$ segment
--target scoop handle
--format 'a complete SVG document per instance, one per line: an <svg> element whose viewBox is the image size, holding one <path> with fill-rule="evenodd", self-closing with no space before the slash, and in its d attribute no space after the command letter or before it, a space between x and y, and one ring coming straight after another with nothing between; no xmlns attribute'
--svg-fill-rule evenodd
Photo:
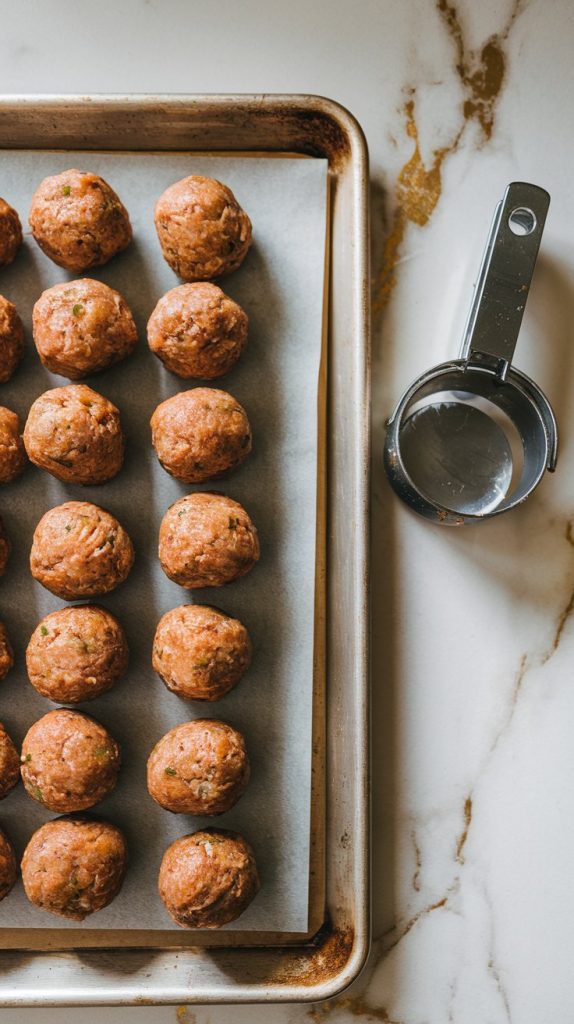
<svg viewBox="0 0 574 1024"><path fill-rule="evenodd" d="M496 373L500 380L504 380L512 360L535 266L551 196L543 189L530 183L514 182L507 187L504 197L497 205L475 288L473 299L462 340L460 358L469 364L490 366Z"/></svg>

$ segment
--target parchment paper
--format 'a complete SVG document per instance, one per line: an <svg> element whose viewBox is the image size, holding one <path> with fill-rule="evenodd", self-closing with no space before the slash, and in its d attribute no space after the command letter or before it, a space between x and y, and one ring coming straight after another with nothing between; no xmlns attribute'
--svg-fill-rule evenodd
<svg viewBox="0 0 574 1024"><path fill-rule="evenodd" d="M326 212L326 162L321 160L199 157L183 154L3 153L0 159L0 193L18 209L26 231L31 193L44 176L74 166L103 174L129 208L134 230L133 245L104 268L87 273L120 290L133 310L141 337L136 355L86 382L118 405L127 439L127 462L118 478L100 487L67 487L34 467L0 492L0 508L14 546L8 570L0 585L0 617L6 620L18 663L0 687L0 717L18 745L32 723L55 706L37 694L26 678L24 647L40 617L64 604L32 580L27 566L33 530L45 510L68 499L87 499L112 511L129 532L136 548L136 564L125 586L98 601L118 615L126 629L131 653L130 671L111 693L78 707L101 721L122 744L123 766L117 790L92 811L124 829L130 849L130 867L121 893L109 907L84 921L84 929L175 929L157 894L157 875L162 853L173 839L204 826L235 828L253 843L263 887L253 904L231 929L305 932L308 912L317 440L317 388L321 344ZM254 451L242 468L213 486L244 503L260 532L262 558L251 574L226 588L188 592L167 580L157 560L157 531L164 511L176 498L197 488L174 482L158 464L150 443L149 418L158 402L193 385L167 373L147 348L144 326L159 296L179 282L161 256L153 225L153 202L168 184L192 172L225 180L254 221L254 247L240 270L219 283L249 312L249 345L237 368L213 385L230 391L247 409L254 435ZM249 790L230 813L211 819L169 814L150 799L145 786L146 760L153 745L170 727L195 717L222 718L244 733L253 768ZM169 692L151 668L151 646L156 625L163 612L186 601L216 605L245 622L255 646L252 669L231 695L214 704L184 702ZM42 369L31 338L31 308L43 289L73 276L51 264L29 235L14 265L0 273L0 292L15 302L27 328L27 357L11 382L0 387L0 402L25 416L32 401L46 389L69 382ZM0 822L21 854L32 831L54 815L28 798L20 785L0 805ZM20 883L0 905L0 928L67 928L79 926L29 906Z"/></svg>

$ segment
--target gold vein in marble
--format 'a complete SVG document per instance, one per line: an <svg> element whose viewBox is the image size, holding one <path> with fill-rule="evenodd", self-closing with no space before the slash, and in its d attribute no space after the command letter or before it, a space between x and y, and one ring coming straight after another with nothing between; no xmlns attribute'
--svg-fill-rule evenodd
<svg viewBox="0 0 574 1024"><path fill-rule="evenodd" d="M319 1024L329 1018L334 1011L343 1011L353 1017L363 1017L369 1020L378 1021L384 1024L402 1024L402 1022L390 1017L386 1008L371 1004L361 996L354 997L342 997L328 1001L306 1012L313 1024Z"/></svg>
<svg viewBox="0 0 574 1024"><path fill-rule="evenodd" d="M491 138L495 117L495 107L504 82L506 67L506 59L504 47L511 29L523 6L522 0L515 0L506 24L502 32L493 35L487 40L479 51L468 51L465 45L464 37L456 7L447 0L437 0L437 8L447 28L456 49L456 71L466 95L463 105L463 114L465 121L477 120L481 127L486 141Z"/></svg>
<svg viewBox="0 0 574 1024"><path fill-rule="evenodd" d="M492 954L489 958L487 965L487 971L494 981L502 1001L508 1021L510 1022L511 1020L510 1004L506 990L502 982L500 973L495 963Z"/></svg>
<svg viewBox="0 0 574 1024"><path fill-rule="evenodd" d="M437 9L454 44L456 55L455 70L464 94L459 124L450 143L433 151L430 166L425 166L420 153L418 129L415 118L415 89L408 90L410 97L404 107L406 135L415 142L413 153L399 173L395 188L395 205L390 231L385 241L373 306L374 313L379 313L388 302L396 283L396 269L401 257L401 248L409 222L423 228L428 222L441 196L443 163L448 156L457 151L467 125L474 121L480 126L483 143L490 140L495 122L496 106L502 91L506 73L506 57L504 47L512 27L522 8L522 0L515 0L503 31L490 36L479 51L470 50L466 44L457 8L446 0L436 0Z"/></svg>
<svg viewBox="0 0 574 1024"><path fill-rule="evenodd" d="M424 907L402 924L398 922L385 932L377 944L378 948L374 957L373 970L382 959L401 942L418 923L427 916L441 909L450 909L450 900L460 890L461 880L461 872L457 872L442 898ZM526 652L521 656L515 678L507 715L496 735L479 774L483 774L502 737L507 733L516 711L524 680L534 662ZM464 853L473 819L473 790L465 799L463 807L463 826L456 842L455 851L455 862L462 868L465 863ZM566 624L574 608L574 590L559 617L553 642L548 649L538 660L538 664L543 665L556 653ZM490 953L486 969L496 985L508 1019L511 1020L509 999L493 955ZM566 524L564 536L568 544L574 549L574 522L570 519ZM413 885L416 890L415 880L419 875L419 853L414 830L411 834L415 846L416 868L413 878ZM449 1007L449 1021L454 1021L454 1017Z"/></svg>
<svg viewBox="0 0 574 1024"><path fill-rule="evenodd" d="M515 677L514 687L512 697L512 706L514 706L517 702L528 667L528 655L524 654L521 658L518 670Z"/></svg>
<svg viewBox="0 0 574 1024"><path fill-rule="evenodd" d="M480 774L485 770L501 739L510 727L515 713L524 680L531 666L530 666L528 654L521 655L518 668L515 673L514 684L505 719L499 728L492 741Z"/></svg>
<svg viewBox="0 0 574 1024"><path fill-rule="evenodd" d="M420 879L422 867L422 855L420 847L417 840L416 833L413 828L411 835L414 848L415 856L415 869L412 880L412 885L415 891L419 892L421 888L421 881Z"/></svg>
<svg viewBox="0 0 574 1024"><path fill-rule="evenodd" d="M453 885L449 887L446 894L439 900L424 907L411 917L401 926L395 924L383 934L384 949L385 956L400 943L419 922L423 918L438 910L447 907L449 898L455 890L458 878Z"/></svg>
<svg viewBox="0 0 574 1024"><path fill-rule="evenodd" d="M382 948L376 962L397 946L421 919L439 909L448 908L450 898L460 889L460 874L457 874L441 899L425 907L407 920L402 926L395 924L382 936ZM531 666L528 654L522 654L516 674L507 717L496 735L480 774L483 773L501 738L507 731L512 721L525 677ZM463 827L456 842L455 853L455 862L462 867L465 863L464 853L473 819L473 799L472 791L465 799L463 807ZM540 664L545 664L554 654L558 648L564 627L574 608L574 591L565 608L560 614L553 643L540 660ZM493 957L489 956L488 971L496 984L509 1019L510 1015L509 1001ZM568 520L565 530L565 538L569 545L574 548L574 523ZM385 941L392 936L392 942ZM413 843L416 837L413 831Z"/></svg>
<svg viewBox="0 0 574 1024"><path fill-rule="evenodd" d="M400 921L394 924L381 935L382 951L377 961L397 946L409 933L422 918L440 909L450 909L449 900L460 890L460 873L458 871L440 899L424 907L401 924ZM472 822L473 801L472 792L464 799L463 810L463 822L462 829L456 841L454 862L462 867L465 863L464 852ZM420 872L421 854L413 831L412 836L415 847L417 862L417 868L413 877L413 886L418 892L421 884L415 885L415 880Z"/></svg>
<svg viewBox="0 0 574 1024"><path fill-rule="evenodd" d="M574 610L574 589L573 589L565 606L559 615L553 640L551 645L543 657L541 663L542 665L546 664L557 651L566 625ZM568 521L566 527L565 538L569 545L574 548L574 530L572 521Z"/></svg>
<svg viewBox="0 0 574 1024"><path fill-rule="evenodd" d="M557 650L561 640L564 629L574 609L574 590L573 590L565 607L562 611L559 617L554 637L551 646L542 659L542 664L547 663Z"/></svg>
<svg viewBox="0 0 574 1024"><path fill-rule="evenodd" d="M442 187L442 165L445 157L457 147L461 132L458 133L452 143L434 151L430 167L425 167L420 150L415 116L414 90L411 90L411 97L406 103L404 109L406 120L406 133L414 142L414 153L401 170L397 180L395 192L395 209L391 230L385 242L382 260L382 270L379 278L378 295L374 305L375 312L379 311L387 302L396 282L395 273L406 228L409 221L421 227L428 222L440 198Z"/></svg>
<svg viewBox="0 0 574 1024"><path fill-rule="evenodd" d="M454 1005L458 989L456 981L450 981L449 986L450 996L448 1010L448 1024L456 1024L454 1013Z"/></svg>
<svg viewBox="0 0 574 1024"><path fill-rule="evenodd" d="M472 812L473 804L472 797L470 794L465 800L463 814L463 828L457 840L455 858L457 862L462 865L465 861L464 855L464 851L472 821Z"/></svg>

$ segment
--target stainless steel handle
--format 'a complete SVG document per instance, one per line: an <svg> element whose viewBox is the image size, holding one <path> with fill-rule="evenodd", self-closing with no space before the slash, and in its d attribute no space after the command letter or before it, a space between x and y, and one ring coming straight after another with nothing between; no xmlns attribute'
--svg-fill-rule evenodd
<svg viewBox="0 0 574 1024"><path fill-rule="evenodd" d="M475 288L474 296L462 341L460 356L468 365L490 366L500 380L504 380L511 363L524 311L551 197L544 189L528 183L514 182L509 185L503 199L497 206Z"/></svg>

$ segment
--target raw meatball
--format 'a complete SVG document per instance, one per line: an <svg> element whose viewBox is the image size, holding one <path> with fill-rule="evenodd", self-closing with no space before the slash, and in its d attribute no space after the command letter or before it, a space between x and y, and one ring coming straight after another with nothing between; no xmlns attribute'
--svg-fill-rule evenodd
<svg viewBox="0 0 574 1024"><path fill-rule="evenodd" d="M21 760L21 773L24 786L29 795L52 811L63 813L83 810L94 806L113 790L116 784L121 760L119 745L99 722L77 711L61 708L48 713L32 725L23 741Z"/></svg>
<svg viewBox="0 0 574 1024"><path fill-rule="evenodd" d="M19 780L20 772L20 759L16 748L12 740L6 731L4 725L0 722L0 799L2 799L13 789Z"/></svg>
<svg viewBox="0 0 574 1024"><path fill-rule="evenodd" d="M66 483L87 484L100 484L114 477L122 468L124 453L124 441L118 409L107 399L82 383L53 389L42 394L33 404L29 413L23 436L28 457L33 463Z"/></svg>
<svg viewBox="0 0 574 1024"><path fill-rule="evenodd" d="M0 294L0 383L6 383L12 376L24 353L24 330L22 322L13 303Z"/></svg>
<svg viewBox="0 0 574 1024"><path fill-rule="evenodd" d="M0 576L2 576L5 572L11 549L11 544L2 518L0 515Z"/></svg>
<svg viewBox="0 0 574 1024"><path fill-rule="evenodd" d="M0 900L3 900L11 890L17 878L18 870L15 852L10 842L4 832L0 830Z"/></svg>
<svg viewBox="0 0 574 1024"><path fill-rule="evenodd" d="M208 280L232 272L240 266L251 245L252 228L250 219L237 202L231 190L217 180L199 176L190 176L175 183L165 190L156 203L154 216L155 224L164 257L176 274L187 281Z"/></svg>
<svg viewBox="0 0 574 1024"><path fill-rule="evenodd" d="M200 483L217 476L239 465L251 451L252 443L251 429L245 410L231 395L224 391L208 388L197 388L176 394L159 405L151 418L152 442L161 463L168 472L176 478L187 483Z"/></svg>
<svg viewBox="0 0 574 1024"><path fill-rule="evenodd" d="M33 337L42 363L52 372L75 380L105 369L122 360L132 352L137 342L137 331L130 309L120 294L102 282L85 278L55 285L43 292L33 308Z"/></svg>
<svg viewBox="0 0 574 1024"><path fill-rule="evenodd" d="M246 346L248 327L248 317L241 307L214 284L205 282L181 285L171 290L159 300L148 322L147 329L149 347L170 371L184 378L214 379L228 372L235 364Z"/></svg>
<svg viewBox="0 0 574 1024"><path fill-rule="evenodd" d="M44 179L34 193L29 215L29 223L35 240L48 257L60 266L71 271L81 271L107 263L114 255L126 248L132 237L129 215L113 189L99 176L75 169L71 169Z"/></svg>
<svg viewBox="0 0 574 1024"><path fill-rule="evenodd" d="M21 424L19 416L14 412L5 407L0 407L0 483L10 483L22 473L26 465L26 453L22 438Z"/></svg>
<svg viewBox="0 0 574 1024"><path fill-rule="evenodd" d="M66 607L47 615L36 628L29 642L26 654L27 671L32 684L41 695L60 703L75 703L92 699L109 690L127 669L129 654L124 630L115 616L105 609L96 605Z"/></svg>
<svg viewBox="0 0 574 1024"><path fill-rule="evenodd" d="M215 608L197 605L183 605L166 613L159 622L154 639L152 660L154 668L169 689L184 699L216 701L230 691L243 676L251 662L251 643L247 630L239 620L231 618Z"/></svg>
<svg viewBox="0 0 574 1024"><path fill-rule="evenodd" d="M181 837L168 847L162 859L158 882L160 896L173 920L182 928L217 928L234 920L244 912L259 890L260 884L253 851L243 837L231 831L209 829Z"/></svg>
<svg viewBox="0 0 574 1024"><path fill-rule="evenodd" d="M46 823L33 834L24 853L22 863L22 879L26 895L32 904L51 913L81 922L89 915L109 905L119 892L126 872L128 855L126 841L120 829L108 822L75 818L60 818Z"/></svg>
<svg viewBox="0 0 574 1024"><path fill-rule="evenodd" d="M0 622L0 680L4 678L8 672L13 667L14 661L13 652L8 635L6 627L3 622Z"/></svg>
<svg viewBox="0 0 574 1024"><path fill-rule="evenodd" d="M30 558L30 566L33 577L58 597L67 600L107 593L113 590L127 578L134 561L134 551L130 538L115 517L103 509L89 502L70 501L49 510L42 518L35 529Z"/></svg>
<svg viewBox="0 0 574 1024"><path fill-rule="evenodd" d="M260 551L257 531L245 509L237 502L221 494L211 493L196 493L181 498L168 508L161 523L159 541L159 557L163 570L170 579L189 589L211 586L222 586L248 573L259 559Z"/></svg>
<svg viewBox="0 0 574 1024"><path fill-rule="evenodd" d="M169 811L198 815L215 815L230 810L245 791L249 780L250 768L243 735L222 721L197 719L179 725L163 736L151 752L147 767L147 783L150 794L156 802Z"/></svg>
<svg viewBox="0 0 574 1024"><path fill-rule="evenodd" d="M21 244L23 239L21 224L17 211L7 203L4 199L0 198L0 267L4 267L12 263Z"/></svg>

